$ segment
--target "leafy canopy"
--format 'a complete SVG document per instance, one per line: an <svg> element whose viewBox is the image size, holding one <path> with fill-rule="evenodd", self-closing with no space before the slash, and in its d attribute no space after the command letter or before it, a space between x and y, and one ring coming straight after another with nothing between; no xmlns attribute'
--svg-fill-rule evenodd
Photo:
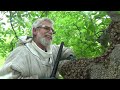
<svg viewBox="0 0 120 90"><path fill-rule="evenodd" d="M0 52L0 59L1 57L3 59L7 57L10 52L14 49L17 41L15 34L16 31L17 36L29 35L30 37L31 33L31 27L33 22L38 18L43 17L47 17L53 20L55 24L54 27L56 33L54 36L53 44L60 44L63 40L66 46L72 48L75 53L75 54L77 57L78 58L84 57L88 58L92 58L98 56L99 56L103 53L105 48L104 48L97 42L97 38L101 35L101 32L99 31L106 29L109 24L111 20L110 19L106 13L107 12L101 11L9 11L1 11L0 24ZM10 21L10 19L13 26L13 29L11 26ZM11 12L11 16L10 14ZM14 31L15 29L15 33Z"/></svg>

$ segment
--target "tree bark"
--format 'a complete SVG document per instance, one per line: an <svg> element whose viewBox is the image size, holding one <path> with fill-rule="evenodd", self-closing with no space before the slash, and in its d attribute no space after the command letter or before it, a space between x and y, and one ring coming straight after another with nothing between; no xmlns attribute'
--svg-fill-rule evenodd
<svg viewBox="0 0 120 90"><path fill-rule="evenodd" d="M107 34L108 32L110 39L110 45L106 52L102 56L91 59L88 59L86 58L75 61L68 62L64 63L62 67L60 69L60 73L63 77L65 79L120 79L120 15L115 11L107 11L107 14L110 16L111 20L112 20L107 29L108 30Z"/></svg>

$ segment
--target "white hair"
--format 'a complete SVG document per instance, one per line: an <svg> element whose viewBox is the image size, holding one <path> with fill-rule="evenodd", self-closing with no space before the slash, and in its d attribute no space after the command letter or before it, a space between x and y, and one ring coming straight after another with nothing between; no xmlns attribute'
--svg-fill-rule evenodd
<svg viewBox="0 0 120 90"><path fill-rule="evenodd" d="M33 27L34 28L35 28L39 27L42 22L46 21L52 24L53 26L54 22L52 20L46 17L42 17L44 18L39 18L36 20L35 21L32 25L32 29L33 30ZM33 35L33 31L32 30L32 36Z"/></svg>
<svg viewBox="0 0 120 90"><path fill-rule="evenodd" d="M42 18L40 18L35 21L32 26L32 30L33 28L37 28L42 22L46 21L52 24L54 24L52 20L48 18L44 17Z"/></svg>

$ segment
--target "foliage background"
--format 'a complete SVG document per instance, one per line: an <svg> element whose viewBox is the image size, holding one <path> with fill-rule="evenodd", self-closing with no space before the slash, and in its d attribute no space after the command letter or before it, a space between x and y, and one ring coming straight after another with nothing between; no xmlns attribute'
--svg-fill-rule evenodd
<svg viewBox="0 0 120 90"><path fill-rule="evenodd" d="M54 23L54 28L56 32L53 42L55 44L60 44L63 40L65 44L65 46L72 48L77 58L81 58L84 57L89 58L93 58L99 56L104 53L104 52L106 48L101 45L97 40L100 35L102 34L101 30L105 30L111 21L109 16L107 15L105 11L9 11L1 11L0 14L0 66L4 63L5 59L9 54L15 47L17 40L15 36L14 29L17 35L17 36L21 36L26 35L30 36L31 34L31 27L33 22L38 18L43 17L47 17L53 20L55 24ZM13 29L11 26L10 21L10 19L13 26ZM11 12L11 16L10 14Z"/></svg>

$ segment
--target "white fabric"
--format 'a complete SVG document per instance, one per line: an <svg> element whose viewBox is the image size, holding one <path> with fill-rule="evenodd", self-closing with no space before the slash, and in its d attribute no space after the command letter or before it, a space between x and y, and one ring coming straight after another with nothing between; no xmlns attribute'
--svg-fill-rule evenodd
<svg viewBox="0 0 120 90"><path fill-rule="evenodd" d="M46 51L48 52L43 51L42 49L38 47L34 41L32 41L32 45L29 43L26 44L26 45L32 53L42 59L44 61L41 63L45 64L46 63L50 63L51 65L53 57L52 56L52 47L51 45L49 50ZM34 49L33 50L33 48L34 48Z"/></svg>
<svg viewBox="0 0 120 90"><path fill-rule="evenodd" d="M56 59L58 50L59 50L59 46L55 45L51 45L49 50L47 51L49 52L46 52L39 48L33 40L32 42L28 43L25 45L20 46L13 50L10 54L6 60L5 64L3 66L0 70L0 79L16 79L22 77L23 79L26 78L30 78L37 79L37 78L41 79L45 78L49 78L52 72L53 66ZM70 49L64 47L62 54L62 58L66 58L68 55L72 54L72 53Z"/></svg>

